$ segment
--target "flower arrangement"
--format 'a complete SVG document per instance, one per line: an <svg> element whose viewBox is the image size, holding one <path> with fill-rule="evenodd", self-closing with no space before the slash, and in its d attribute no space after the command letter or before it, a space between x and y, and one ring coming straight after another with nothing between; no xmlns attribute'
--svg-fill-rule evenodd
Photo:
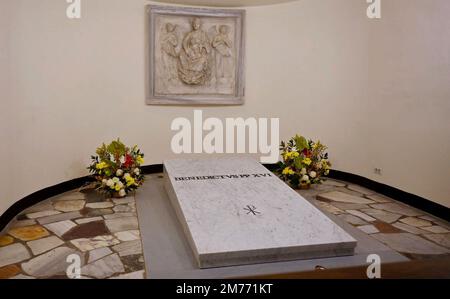
<svg viewBox="0 0 450 299"><path fill-rule="evenodd" d="M88 168L94 177L96 182L96 190L106 195L116 197L125 197L128 193L137 189L144 183L144 177L140 167L144 162L144 154L135 146L131 148L127 147L118 139L107 145L103 143L96 151L96 155L91 156L92 162Z"/></svg>
<svg viewBox="0 0 450 299"><path fill-rule="evenodd" d="M294 188L300 188L305 189L309 188L311 184L320 184L322 181L322 176L328 175L331 165L328 159L328 153L324 152L328 148L319 141L316 142L309 140L302 136L297 135L293 137L286 143L282 140L280 148L283 161L279 162L279 166L276 172L280 178L289 183Z"/></svg>

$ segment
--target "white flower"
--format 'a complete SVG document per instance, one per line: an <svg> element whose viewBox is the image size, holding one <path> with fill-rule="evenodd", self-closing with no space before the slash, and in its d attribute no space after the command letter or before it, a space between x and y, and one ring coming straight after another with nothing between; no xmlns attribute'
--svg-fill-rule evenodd
<svg viewBox="0 0 450 299"><path fill-rule="evenodd" d="M120 187L121 189L125 186L124 185L120 180L119 183L118 181L116 185Z"/></svg>
<svg viewBox="0 0 450 299"><path fill-rule="evenodd" d="M311 171L310 173L310 177L313 178L314 178L318 175L317 174L315 171Z"/></svg>
<svg viewBox="0 0 450 299"><path fill-rule="evenodd" d="M130 174L129 173L125 173L124 176L124 178L130 177Z"/></svg>
<svg viewBox="0 0 450 299"><path fill-rule="evenodd" d="M115 183L117 183L121 180L117 177L115 177L111 180Z"/></svg>
<svg viewBox="0 0 450 299"><path fill-rule="evenodd" d="M309 180L309 179L308 175L303 175L302 179L301 177L301 182L308 182Z"/></svg>
<svg viewBox="0 0 450 299"><path fill-rule="evenodd" d="M123 197L124 196L126 195L126 191L123 189L122 188L119 192L119 196Z"/></svg>
<svg viewBox="0 0 450 299"><path fill-rule="evenodd" d="M125 161L125 156L121 156L119 159L119 160L122 164L125 163L126 159Z"/></svg>
<svg viewBox="0 0 450 299"><path fill-rule="evenodd" d="M122 177L123 171L122 169L118 169L116 172L116 175L120 177L121 175Z"/></svg>
<svg viewBox="0 0 450 299"><path fill-rule="evenodd" d="M105 179L103 179L102 182L103 185L106 185L107 184L107 180Z"/></svg>
<svg viewBox="0 0 450 299"><path fill-rule="evenodd" d="M138 175L140 174L140 169L139 168L135 168L134 171L135 174Z"/></svg>
<svg viewBox="0 0 450 299"><path fill-rule="evenodd" d="M107 180L106 184L109 188L110 187L114 186L114 181L112 179L108 179L110 180Z"/></svg>
<svg viewBox="0 0 450 299"><path fill-rule="evenodd" d="M300 172L300 174L305 175L306 175L307 171L306 168L302 168Z"/></svg>

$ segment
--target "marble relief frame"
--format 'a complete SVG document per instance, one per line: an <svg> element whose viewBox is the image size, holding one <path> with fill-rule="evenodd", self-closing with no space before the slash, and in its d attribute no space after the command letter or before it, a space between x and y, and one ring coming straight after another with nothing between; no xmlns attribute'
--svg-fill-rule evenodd
<svg viewBox="0 0 450 299"><path fill-rule="evenodd" d="M152 105L239 105L244 103L244 68L245 46L244 42L245 30L245 10L231 9L214 9L148 5L149 37L148 49L149 69L148 75L149 81L147 104Z"/></svg>

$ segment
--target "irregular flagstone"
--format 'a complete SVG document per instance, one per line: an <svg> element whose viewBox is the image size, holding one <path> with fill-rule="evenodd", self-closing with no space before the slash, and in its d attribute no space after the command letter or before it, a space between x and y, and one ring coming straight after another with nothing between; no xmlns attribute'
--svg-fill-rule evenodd
<svg viewBox="0 0 450 299"><path fill-rule="evenodd" d="M424 234L429 232L423 230L416 227L411 226L401 222L397 222L393 224L391 224L395 227L401 230L414 234Z"/></svg>
<svg viewBox="0 0 450 299"><path fill-rule="evenodd" d="M67 247L59 247L36 257L27 262L22 264L22 268L25 273L32 276L37 277L47 277L55 275L61 273L65 273L69 264L67 260L68 255L76 254L80 257L81 265L84 265L84 255L75 250Z"/></svg>
<svg viewBox="0 0 450 299"><path fill-rule="evenodd" d="M431 226L432 224L432 223L426 220L421 219L413 217L409 217L401 219L400 220L400 221L408 225L416 227L420 227Z"/></svg>
<svg viewBox="0 0 450 299"><path fill-rule="evenodd" d="M404 205L402 205L395 203L382 203L380 204L372 204L371 207L377 209L395 213L400 214L406 216L415 216L422 215L425 213L421 211Z"/></svg>
<svg viewBox="0 0 450 299"><path fill-rule="evenodd" d="M112 247L112 248L115 252L119 253L120 256L126 256L140 254L142 253L142 245L140 240L133 240L135 241L130 241L121 243Z"/></svg>
<svg viewBox="0 0 450 299"><path fill-rule="evenodd" d="M54 207L56 211L57 210L63 212L69 212L78 211L84 208L85 202L84 200L68 200L66 201L58 201L54 203Z"/></svg>
<svg viewBox="0 0 450 299"><path fill-rule="evenodd" d="M450 230L450 223L447 222L438 218L427 215L425 216L419 217L419 218L430 221L431 222L435 223L435 224L440 226L448 230Z"/></svg>
<svg viewBox="0 0 450 299"><path fill-rule="evenodd" d="M125 267L126 272L133 272L143 270L145 269L144 259L142 254L138 254L136 255L130 255L121 257L121 259Z"/></svg>
<svg viewBox="0 0 450 299"><path fill-rule="evenodd" d="M140 234L139 230L128 230L130 231L125 231L116 233L113 235L121 241L131 241L140 239Z"/></svg>
<svg viewBox="0 0 450 299"><path fill-rule="evenodd" d="M365 225L361 226L358 226L357 228L368 234L372 234L377 233L380 231L373 225Z"/></svg>
<svg viewBox="0 0 450 299"><path fill-rule="evenodd" d="M404 253L416 254L427 255L432 255L445 254L450 252L449 250L445 248L420 237L416 235L407 233L399 233L395 234L373 234L372 236L378 240L382 242L391 248L397 251Z"/></svg>
<svg viewBox="0 0 450 299"><path fill-rule="evenodd" d="M27 219L23 220L19 220L13 221L12 225L11 223L11 228L16 228L20 227L29 226L36 224L36 220L32 219Z"/></svg>
<svg viewBox="0 0 450 299"><path fill-rule="evenodd" d="M361 212L357 210L347 210L348 213L358 217L366 221L367 221L371 222L376 220L376 219Z"/></svg>
<svg viewBox="0 0 450 299"><path fill-rule="evenodd" d="M422 229L432 233L439 234L449 233L450 231L445 228L435 225L436 226L422 227Z"/></svg>
<svg viewBox="0 0 450 299"><path fill-rule="evenodd" d="M2 247L8 245L9 245L14 242L14 239L12 237L5 235L4 236L0 236L0 247Z"/></svg>
<svg viewBox="0 0 450 299"><path fill-rule="evenodd" d="M83 218L75 220L76 223L79 224L83 224L96 221L100 221L104 219L100 216L96 216L98 217L84 218Z"/></svg>
<svg viewBox="0 0 450 299"><path fill-rule="evenodd" d="M27 245L31 250L34 255L38 255L52 249L64 244L62 240L55 236L51 236L49 237L43 238L38 240L32 241L27 242Z"/></svg>
<svg viewBox="0 0 450 299"><path fill-rule="evenodd" d="M113 209L116 213L133 212L135 212L135 208L131 206L125 205L117 205L119 206L115 206Z"/></svg>
<svg viewBox="0 0 450 299"><path fill-rule="evenodd" d="M61 237L72 228L76 227L76 224L73 222L69 220L64 220L66 221L61 221L44 225L44 226L58 236Z"/></svg>
<svg viewBox="0 0 450 299"><path fill-rule="evenodd" d="M0 267L13 264L18 263L30 258L31 256L30 254L24 245L19 243L14 244L3 247L0 247Z"/></svg>
<svg viewBox="0 0 450 299"><path fill-rule="evenodd" d="M344 211L339 209L332 205L328 203L324 202L317 201L317 205L323 209L328 212L336 215L339 214L344 213Z"/></svg>
<svg viewBox="0 0 450 299"><path fill-rule="evenodd" d="M106 225L112 234L113 233L119 232L121 231L134 230L138 229L138 222L137 217L124 217L120 218L105 220Z"/></svg>
<svg viewBox="0 0 450 299"><path fill-rule="evenodd" d="M118 255L117 254L113 254L106 257L96 261L81 268L82 275L101 279L109 277L115 274L121 273L125 271L124 267Z"/></svg>
<svg viewBox="0 0 450 299"><path fill-rule="evenodd" d="M369 204L373 203L373 201L364 198L351 195L338 191L333 191L326 193L322 193L317 195L318 199L324 199L330 201L342 202L347 203Z"/></svg>
<svg viewBox="0 0 450 299"><path fill-rule="evenodd" d="M54 198L53 199L54 202L59 201L63 201L80 200L84 200L86 199L86 195L84 193L78 192L70 192Z"/></svg>
<svg viewBox="0 0 450 299"><path fill-rule="evenodd" d="M424 234L423 236L432 241L440 245L450 248L450 234Z"/></svg>
<svg viewBox="0 0 450 299"><path fill-rule="evenodd" d="M389 198L380 194L372 194L370 195L366 195L366 197L376 202L381 203L387 203L392 202L392 199Z"/></svg>
<svg viewBox="0 0 450 299"><path fill-rule="evenodd" d="M26 216L30 219L42 218L43 217L50 216L62 213L60 211L52 210L44 210L46 211L42 211L33 213L26 214Z"/></svg>
<svg viewBox="0 0 450 299"><path fill-rule="evenodd" d="M16 265L7 265L9 266L1 267L0 268L0 279L7 279L15 276L20 273L21 269Z"/></svg>
<svg viewBox="0 0 450 299"><path fill-rule="evenodd" d="M40 212L51 210L53 210L53 208L52 204L50 200L46 200L46 201L36 204L26 209L23 213L24 214L26 214Z"/></svg>
<svg viewBox="0 0 450 299"><path fill-rule="evenodd" d="M25 241L30 241L38 239L45 237L49 235L49 232L43 227L39 225L33 225L31 226L21 227L17 228L13 228L9 230L8 234L20 240Z"/></svg>
<svg viewBox="0 0 450 299"><path fill-rule="evenodd" d="M358 197L363 197L364 199L364 195L363 194L349 189L345 187L337 187L333 190L336 191L341 192L346 194L351 195Z"/></svg>
<svg viewBox="0 0 450 299"><path fill-rule="evenodd" d="M114 207L114 204L111 202L96 202L94 203L90 203L86 204L87 209L88 208L95 209L101 209L110 208Z"/></svg>
<svg viewBox="0 0 450 299"><path fill-rule="evenodd" d="M349 214L340 214L337 216L341 218L344 220L349 223L353 225L367 225L368 223L357 217Z"/></svg>
<svg viewBox="0 0 450 299"><path fill-rule="evenodd" d="M349 189L353 191L355 191L365 195L371 195L375 193L374 191L363 187L358 185L350 184L346 187Z"/></svg>
<svg viewBox="0 0 450 299"><path fill-rule="evenodd" d="M361 210L367 208L369 208L369 206L365 204L344 203L339 202L335 202L331 203L336 207L343 210Z"/></svg>
<svg viewBox="0 0 450 299"><path fill-rule="evenodd" d="M382 233L399 233L403 232L403 231L392 225L388 223L380 221L376 221L371 223Z"/></svg>
<svg viewBox="0 0 450 299"><path fill-rule="evenodd" d="M418 217L421 219L423 219L431 222L435 222L437 219L437 218L427 215L423 216Z"/></svg>
<svg viewBox="0 0 450 299"><path fill-rule="evenodd" d="M34 277L21 274L17 275L13 277L9 278L12 279L35 279Z"/></svg>
<svg viewBox="0 0 450 299"><path fill-rule="evenodd" d="M109 234L109 232L105 225L104 221L102 220L100 221L90 222L76 226L67 232L62 236L63 240L67 241L69 240L83 238L88 238Z"/></svg>
<svg viewBox="0 0 450 299"><path fill-rule="evenodd" d="M123 204L134 203L134 198L129 196L128 197L122 198L116 198L112 199L114 203L114 204L119 205Z"/></svg>
<svg viewBox="0 0 450 299"><path fill-rule="evenodd" d="M85 214L86 217L93 217L106 215L111 214L115 213L114 212L113 210L108 208L109 209L88 209L86 213Z"/></svg>
<svg viewBox="0 0 450 299"><path fill-rule="evenodd" d="M113 253L113 251L108 247L101 247L103 248L99 248L89 251L88 254L88 264L100 259Z"/></svg>
<svg viewBox="0 0 450 299"><path fill-rule="evenodd" d="M331 179L327 179L323 181L322 182L323 185L327 185L337 187L345 187L346 185L347 184Z"/></svg>
<svg viewBox="0 0 450 299"><path fill-rule="evenodd" d="M46 224L63 221L70 220L82 217L82 216L79 211L75 211L75 212L62 213L57 215L50 216L37 219L38 222L43 225Z"/></svg>
<svg viewBox="0 0 450 299"><path fill-rule="evenodd" d="M69 241L80 250L83 252L90 251L99 248L111 246L119 243L121 242L114 237L110 235L106 235L102 236L98 236L93 238L82 238Z"/></svg>
<svg viewBox="0 0 450 299"><path fill-rule="evenodd" d="M136 213L130 212L126 212L128 213L116 213L108 215L104 215L103 218L106 219L112 219L124 217L129 217L136 216Z"/></svg>
<svg viewBox="0 0 450 299"><path fill-rule="evenodd" d="M109 279L144 279L145 270L141 270L139 271L133 272L112 277Z"/></svg>
<svg viewBox="0 0 450 299"><path fill-rule="evenodd" d="M403 216L401 215L389 212L382 210L380 210L368 208L369 209L362 209L361 211L377 219L388 223L392 223L396 221Z"/></svg>

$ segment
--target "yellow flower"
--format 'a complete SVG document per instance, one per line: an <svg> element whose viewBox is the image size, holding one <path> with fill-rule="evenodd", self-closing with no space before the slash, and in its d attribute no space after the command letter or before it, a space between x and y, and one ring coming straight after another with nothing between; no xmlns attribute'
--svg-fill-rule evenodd
<svg viewBox="0 0 450 299"><path fill-rule="evenodd" d="M114 189L117 191L120 191L121 190L121 186L120 185L116 185Z"/></svg>
<svg viewBox="0 0 450 299"><path fill-rule="evenodd" d="M144 160L142 156L140 155L138 155L136 159L137 163L140 164L140 165L144 163Z"/></svg>
<svg viewBox="0 0 450 299"><path fill-rule="evenodd" d="M294 158L299 156L299 153L295 151L291 152L286 152L284 155L284 159L287 160Z"/></svg>
<svg viewBox="0 0 450 299"><path fill-rule="evenodd" d="M285 167L287 168L283 169L282 173L284 174L282 175L291 175L296 173L289 167Z"/></svg>
<svg viewBox="0 0 450 299"><path fill-rule="evenodd" d="M309 158L305 158L302 162L304 164L309 166L312 162L313 161Z"/></svg>
<svg viewBox="0 0 450 299"><path fill-rule="evenodd" d="M103 162L99 162L101 163L96 164L96 169L100 169L99 170L106 168L108 166L107 163Z"/></svg>
<svg viewBox="0 0 450 299"><path fill-rule="evenodd" d="M132 185L135 185L136 183L134 178L130 177L128 177L127 180L127 185L128 187Z"/></svg>

